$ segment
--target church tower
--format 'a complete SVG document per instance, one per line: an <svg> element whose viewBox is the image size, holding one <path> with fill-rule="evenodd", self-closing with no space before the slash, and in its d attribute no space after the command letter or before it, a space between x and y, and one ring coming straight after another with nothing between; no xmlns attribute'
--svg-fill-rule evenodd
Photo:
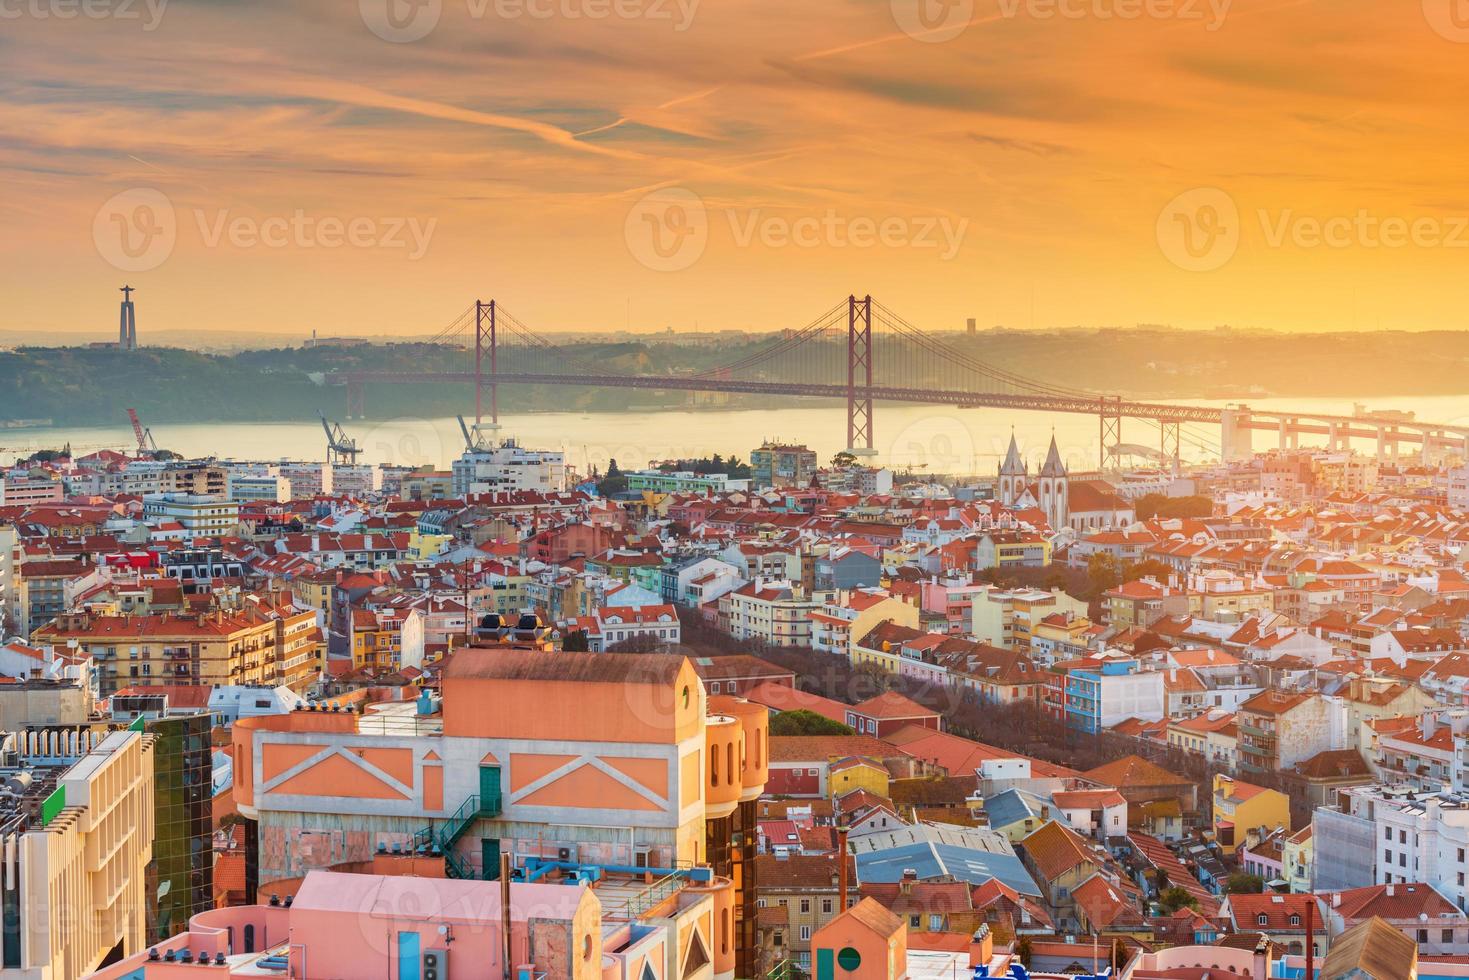
<svg viewBox="0 0 1469 980"><path fill-rule="evenodd" d="M1055 438L1053 434L1045 462L1039 474L1038 503L1053 531L1059 531L1069 526L1069 478L1067 470L1061 460Z"/></svg>
<svg viewBox="0 0 1469 980"><path fill-rule="evenodd" d="M1025 489L1028 477L1028 466L1021 458L1013 432L1007 454L999 468L998 498L1001 504L1008 507L1013 506Z"/></svg>

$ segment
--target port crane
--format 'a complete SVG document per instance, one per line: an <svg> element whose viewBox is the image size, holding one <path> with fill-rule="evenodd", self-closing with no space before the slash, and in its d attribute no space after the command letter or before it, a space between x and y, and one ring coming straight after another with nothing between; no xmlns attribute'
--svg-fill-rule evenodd
<svg viewBox="0 0 1469 980"><path fill-rule="evenodd" d="M359 455L363 452L355 440L347 436L341 426L328 420L324 414L318 412L327 440L327 462L332 465L343 464L355 464Z"/></svg>
<svg viewBox="0 0 1469 980"><path fill-rule="evenodd" d="M132 426L137 446L137 453L139 457L150 456L158 453L159 449L151 433L151 429L142 425L137 411L133 408L127 408L126 411Z"/></svg>
<svg viewBox="0 0 1469 980"><path fill-rule="evenodd" d="M479 426L471 427L467 424L463 416L459 415L457 419L462 432L467 452L482 452L489 449Z"/></svg>

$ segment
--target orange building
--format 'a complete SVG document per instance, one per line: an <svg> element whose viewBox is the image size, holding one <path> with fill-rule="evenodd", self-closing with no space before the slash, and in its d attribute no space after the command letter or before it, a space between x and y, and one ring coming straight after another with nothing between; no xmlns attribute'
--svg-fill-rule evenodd
<svg viewBox="0 0 1469 980"><path fill-rule="evenodd" d="M322 705L284 715L242 719L234 725L234 796L259 856L254 883L268 891L287 891L310 870L357 868L381 855L418 854L439 862L448 878L496 878L506 855L517 879L531 880L547 866L566 873L592 868L686 877L716 890L711 936L705 937L719 978L750 975L756 952L754 897L755 801L766 784L768 711L732 696L709 698L691 664L679 655L555 653L500 646L457 650L444 672L440 697L368 706L361 712Z"/></svg>

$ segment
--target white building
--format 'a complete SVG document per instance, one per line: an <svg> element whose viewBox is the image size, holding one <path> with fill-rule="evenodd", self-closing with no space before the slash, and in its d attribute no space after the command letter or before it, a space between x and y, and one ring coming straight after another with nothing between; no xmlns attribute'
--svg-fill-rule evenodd
<svg viewBox="0 0 1469 980"><path fill-rule="evenodd" d="M221 499L208 495L186 494L162 494L144 499L144 518L151 523L160 524L175 522L183 526L189 536L220 536L234 533L239 524L240 505L238 501Z"/></svg>
<svg viewBox="0 0 1469 980"><path fill-rule="evenodd" d="M523 491L555 492L564 489L566 470L564 452L531 450L520 447L513 438L507 438L497 446L469 449L451 464L453 493L460 498L473 494L508 493Z"/></svg>
<svg viewBox="0 0 1469 980"><path fill-rule="evenodd" d="M231 471L227 478L228 495L231 500L243 502L248 501L265 501L282 502L291 499L291 481L280 474L277 467L269 466L261 468L266 472L253 472L249 470Z"/></svg>

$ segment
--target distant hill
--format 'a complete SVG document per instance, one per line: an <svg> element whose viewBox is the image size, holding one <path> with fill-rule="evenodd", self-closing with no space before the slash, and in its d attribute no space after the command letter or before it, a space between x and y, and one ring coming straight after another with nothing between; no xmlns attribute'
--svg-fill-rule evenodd
<svg viewBox="0 0 1469 980"><path fill-rule="evenodd" d="M1246 398L1267 395L1352 398L1466 393L1469 332L1293 334L1137 328L1112 330L992 331L943 338L966 355L1026 377L1065 386L1151 398ZM277 421L312 418L318 410L341 414L345 403L344 390L321 385L320 375L342 369L467 371L470 359L464 351L418 343L266 349L216 353L150 346L132 352L86 347L26 347L0 352L0 419L52 418L57 426L117 423L123 407L135 407L152 423L212 421ZM565 345L572 357L613 370L657 374L709 370L755 352L770 340L692 345L654 336L644 341L582 342ZM688 405L688 393L506 386L500 396L503 410L617 411L634 402L640 407ZM468 386L379 385L371 389L367 408L370 416L453 414L469 401ZM770 380L792 379L812 370L810 361L800 364L777 362L766 367ZM821 354L833 376L843 361L843 342L834 338ZM769 406L770 399L734 396L717 403L734 407ZM880 365L894 352L879 342L875 358ZM516 354L502 354L502 368L513 368Z"/></svg>

